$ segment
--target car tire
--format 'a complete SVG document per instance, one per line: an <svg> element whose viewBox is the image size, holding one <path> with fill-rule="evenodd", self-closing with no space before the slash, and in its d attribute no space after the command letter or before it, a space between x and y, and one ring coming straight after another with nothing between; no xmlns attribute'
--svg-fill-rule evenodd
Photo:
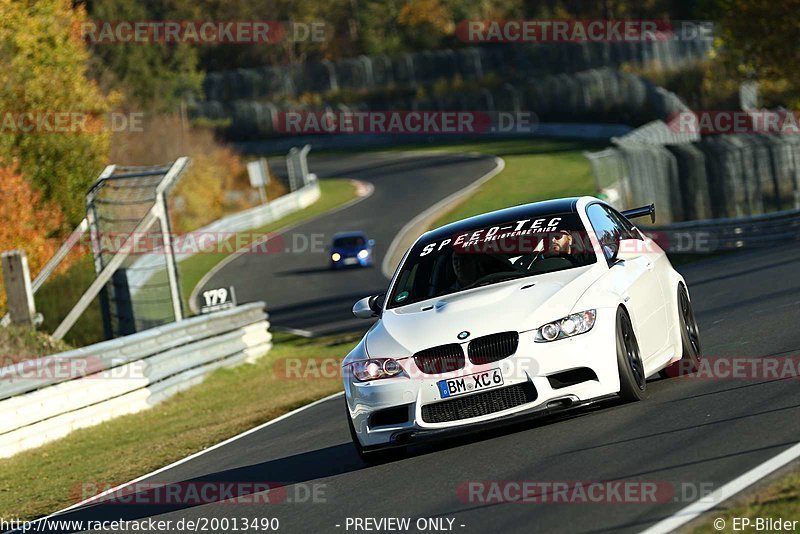
<svg viewBox="0 0 800 534"><path fill-rule="evenodd" d="M365 451L359 440L355 430L353 422L345 399L345 415L347 420L350 433L353 444L360 459L365 463L369 465L377 465L389 462L403 458L406 452L406 447L395 447L388 449L381 450Z"/></svg>
<svg viewBox="0 0 800 534"><path fill-rule="evenodd" d="M660 371L660 375L664 378L672 378L693 373L699 370L702 353L699 331L692 305L684 285L680 284L677 291L678 303L678 319L681 331L682 358Z"/></svg>
<svg viewBox="0 0 800 534"><path fill-rule="evenodd" d="M620 385L619 395L624 401L631 402L646 399L646 377L644 367L632 323L626 310L621 307L617 309L616 326L616 346Z"/></svg>

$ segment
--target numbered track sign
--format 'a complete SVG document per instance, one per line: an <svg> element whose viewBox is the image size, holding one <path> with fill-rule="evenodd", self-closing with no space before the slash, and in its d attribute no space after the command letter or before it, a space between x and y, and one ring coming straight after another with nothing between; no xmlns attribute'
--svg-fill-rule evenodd
<svg viewBox="0 0 800 534"><path fill-rule="evenodd" d="M236 304L235 292L233 286L226 288L209 289L203 292L199 295L200 313L203 314L217 311L234 307Z"/></svg>

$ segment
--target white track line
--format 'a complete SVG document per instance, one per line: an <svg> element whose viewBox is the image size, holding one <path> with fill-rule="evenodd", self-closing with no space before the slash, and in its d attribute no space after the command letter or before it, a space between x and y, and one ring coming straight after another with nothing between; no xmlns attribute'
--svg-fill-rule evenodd
<svg viewBox="0 0 800 534"><path fill-rule="evenodd" d="M501 172L505 166L505 161L501 158L495 156L495 167L472 183L438 202L417 215L401 228L392 241L382 262L381 270L385 277L391 280L394 272L394 268L392 258L396 253L396 249L401 246L407 235L412 232L419 234L421 232L416 227L442 210L446 207L470 195L481 185ZM469 153L473 158L476 154Z"/></svg>
<svg viewBox="0 0 800 534"><path fill-rule="evenodd" d="M79 507L98 501L103 497L124 487L136 483L187 462L205 454L279 422L336 397L343 395L342 391L317 400L241 433L177 461L125 483L119 485L87 499L41 518L31 521L31 523L36 523Z"/></svg>
<svg viewBox="0 0 800 534"><path fill-rule="evenodd" d="M790 463L800 457L800 443L798 443L783 452L750 470L706 496L702 500L696 501L669 517L644 530L641 534L664 534L672 532L734 496L751 485Z"/></svg>

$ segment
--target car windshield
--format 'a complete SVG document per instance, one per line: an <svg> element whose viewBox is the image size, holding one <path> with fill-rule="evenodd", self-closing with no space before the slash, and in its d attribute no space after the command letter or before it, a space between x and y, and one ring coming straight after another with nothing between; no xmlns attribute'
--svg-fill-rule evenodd
<svg viewBox="0 0 800 534"><path fill-rule="evenodd" d="M365 238L362 236L346 236L344 237L339 237L334 239L333 243L333 247L342 248L352 248L363 247L366 242Z"/></svg>
<svg viewBox="0 0 800 534"><path fill-rule="evenodd" d="M581 221L576 213L565 213L518 221L510 221L489 227L479 227L455 235L417 243L407 256L403 264L386 307L393 308L453 293L510 280L584 266L596 262L596 257Z"/></svg>

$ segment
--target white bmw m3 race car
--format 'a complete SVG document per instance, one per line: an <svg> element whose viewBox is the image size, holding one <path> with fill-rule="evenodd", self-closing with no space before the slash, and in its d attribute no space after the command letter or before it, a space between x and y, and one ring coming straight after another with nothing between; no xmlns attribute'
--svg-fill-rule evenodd
<svg viewBox="0 0 800 534"><path fill-rule="evenodd" d="M593 196L532 203L468 218L425 233L408 250L393 277L387 292L360 300L352 310L358 318L379 318L343 362L347 417L354 443L364 460L381 461L417 441L463 433L521 417L546 414L617 396L632 402L646 397L647 377L659 372L668 375L696 370L700 356L700 339L685 281L672 267L664 251L632 224L631 218L656 215L654 205L621 213Z"/></svg>

